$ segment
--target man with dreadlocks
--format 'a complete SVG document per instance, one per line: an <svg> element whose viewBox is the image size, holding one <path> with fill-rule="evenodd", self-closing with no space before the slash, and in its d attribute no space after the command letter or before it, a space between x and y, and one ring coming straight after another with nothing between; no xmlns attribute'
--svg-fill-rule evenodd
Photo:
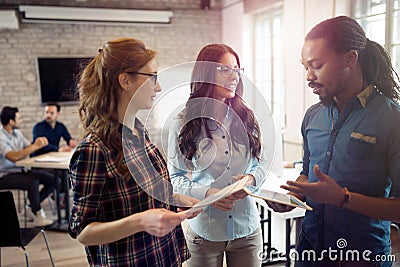
<svg viewBox="0 0 400 267"><path fill-rule="evenodd" d="M289 182L281 187L306 201L315 210L306 212L297 246L297 266L391 266L392 262L387 257L390 253L390 221L400 221L400 123L399 92L398 76L392 67L390 58L384 48L375 42L367 39L363 30L355 20L345 16L340 16L319 23L307 34L301 54L308 84L319 97L320 103L311 106L306 113L302 125L302 131L304 146L303 168L296 182ZM288 211L290 207L268 203L275 211Z"/></svg>

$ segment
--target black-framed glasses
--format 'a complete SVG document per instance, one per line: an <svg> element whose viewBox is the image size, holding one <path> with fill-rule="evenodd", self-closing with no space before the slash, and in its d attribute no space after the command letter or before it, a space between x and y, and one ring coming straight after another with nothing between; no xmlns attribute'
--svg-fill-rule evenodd
<svg viewBox="0 0 400 267"><path fill-rule="evenodd" d="M135 72L127 72L130 74L138 74L147 76L151 77L149 79L154 83L152 84L157 85L157 77L158 79L157 75L159 74L155 73L151 73Z"/></svg>
<svg viewBox="0 0 400 267"><path fill-rule="evenodd" d="M233 68L226 66L220 66L216 68L221 74L222 76L226 78L230 78L232 75L233 74L237 75L240 78L242 78L244 72L244 68Z"/></svg>

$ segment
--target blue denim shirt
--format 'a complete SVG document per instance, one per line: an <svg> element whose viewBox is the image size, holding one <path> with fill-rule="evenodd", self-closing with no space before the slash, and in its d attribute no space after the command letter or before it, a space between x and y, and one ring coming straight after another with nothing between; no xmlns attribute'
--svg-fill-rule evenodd
<svg viewBox="0 0 400 267"><path fill-rule="evenodd" d="M225 131L229 129L232 121L232 117L230 111L221 126L214 125L210 125L212 139L215 145L208 146L203 133L198 144L198 151L191 161L194 166L194 170L189 170L180 152L178 152L178 135L184 123L184 110L175 118L170 127L168 153L168 167L174 191L180 193L203 200L208 189L213 188L224 188L232 183L232 176L239 174L252 174L255 178L257 187L263 184L267 170L265 156L262 155L260 162L246 152L246 146L241 144L232 145L230 138L230 134ZM197 234L206 239L212 241L225 241L240 238L255 232L260 225L260 219L254 198L249 196L245 198L234 202L233 209L228 211L222 211L211 206L206 207L199 215L192 219L188 220L190 226Z"/></svg>
<svg viewBox="0 0 400 267"><path fill-rule="evenodd" d="M358 95L353 97L345 107L340 116L335 105L325 106L321 104L311 106L305 115L302 126L302 133L304 141L304 160L302 174L307 175L310 182L318 181L313 172L314 164L319 164L322 171L328 174L342 187L347 187L350 191L373 197L388 197L391 189L392 196L400 197L400 109L398 104L381 94L370 85ZM327 204L323 205L307 199L308 204L313 207L314 211L307 211L302 227L302 231L310 242L316 244L316 251L330 248L337 249L337 239L344 238L347 242L346 249L369 250L374 254L390 253L390 222L371 218L345 208Z"/></svg>

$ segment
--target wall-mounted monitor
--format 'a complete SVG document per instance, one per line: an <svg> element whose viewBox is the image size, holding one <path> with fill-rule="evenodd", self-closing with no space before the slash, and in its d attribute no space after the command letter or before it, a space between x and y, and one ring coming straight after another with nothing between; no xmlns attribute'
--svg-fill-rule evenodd
<svg viewBox="0 0 400 267"><path fill-rule="evenodd" d="M81 70L93 59L89 57L39 57L37 60L41 101L42 105L49 102L57 102L66 104L68 103L72 104L78 102L77 87L77 76Z"/></svg>

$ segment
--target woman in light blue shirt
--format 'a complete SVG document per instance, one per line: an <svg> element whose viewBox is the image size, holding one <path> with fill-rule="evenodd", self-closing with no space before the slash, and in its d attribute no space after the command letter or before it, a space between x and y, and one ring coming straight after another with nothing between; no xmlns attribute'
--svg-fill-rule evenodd
<svg viewBox="0 0 400 267"><path fill-rule="evenodd" d="M191 94L184 110L179 113L170 126L168 155L169 159L169 169L174 190L201 200L240 179L247 179L249 184L257 187L261 185L265 178L266 168L261 160L261 137L260 128L252 110L246 106L242 98L243 94L242 70L237 52L225 44L211 44L206 46L200 51L193 69L191 84ZM259 214L254 199L241 191L222 199L207 207L196 218L189 220L189 226L186 233L186 237L191 256L188 262L188 266L222 266L225 252L227 266L260 266L261 262L258 256L262 249L262 243Z"/></svg>

